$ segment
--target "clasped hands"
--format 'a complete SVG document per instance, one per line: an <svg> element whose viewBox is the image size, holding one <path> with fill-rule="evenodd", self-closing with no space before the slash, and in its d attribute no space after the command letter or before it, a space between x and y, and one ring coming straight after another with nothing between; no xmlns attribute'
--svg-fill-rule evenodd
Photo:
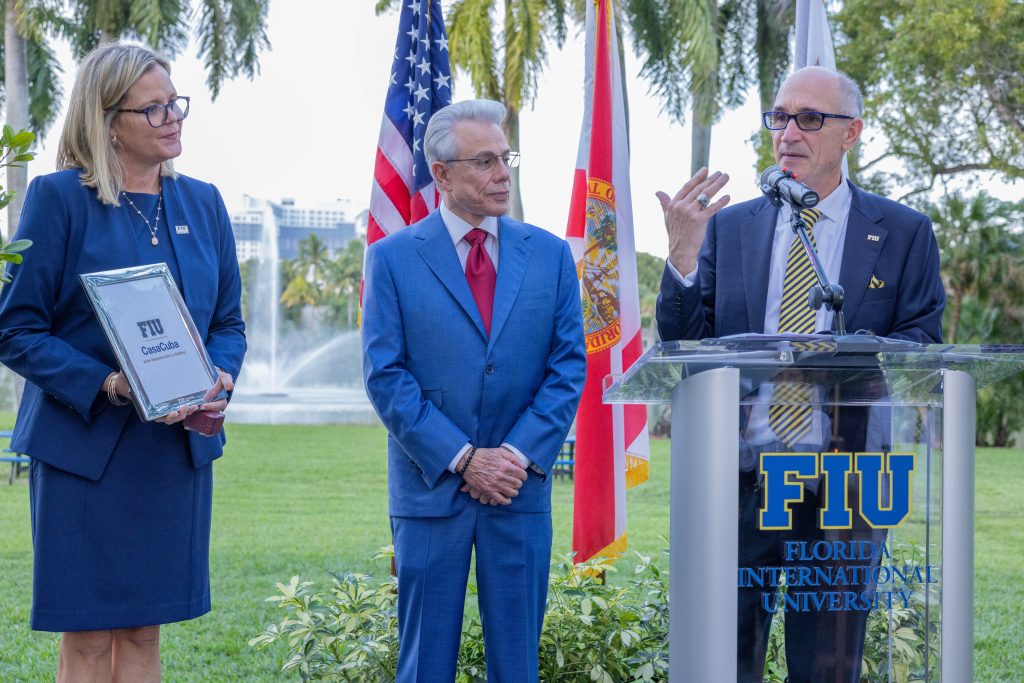
<svg viewBox="0 0 1024 683"><path fill-rule="evenodd" d="M527 472L515 454L503 447L497 448L477 448L473 457L462 476L465 482L460 490L469 494L473 499L478 500L483 504L498 505L509 505L527 478Z"/></svg>

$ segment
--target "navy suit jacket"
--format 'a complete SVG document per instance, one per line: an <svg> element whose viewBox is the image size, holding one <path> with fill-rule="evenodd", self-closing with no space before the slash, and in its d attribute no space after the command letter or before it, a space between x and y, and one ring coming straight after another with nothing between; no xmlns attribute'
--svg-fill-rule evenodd
<svg viewBox="0 0 1024 683"><path fill-rule="evenodd" d="M102 475L127 419L138 419L132 408L111 406L99 393L105 377L119 366L79 280L79 274L148 264L131 227L127 208L102 205L93 189L81 186L78 169L38 177L30 184L16 237L34 241L22 264L12 268L13 281L0 292L0 361L27 380L11 444L12 448L63 470L97 481ZM165 226L189 226L187 235L167 230L179 265L183 298L215 365L237 378L246 348L240 305L241 283L230 222L219 192L210 184L181 176L162 179ZM221 455L225 437L203 437L189 431L193 466L202 467Z"/></svg>
<svg viewBox="0 0 1024 683"><path fill-rule="evenodd" d="M940 277L940 257L929 217L888 199L862 191L851 183L852 199L838 282L844 288L846 328L851 332L870 330L873 334L924 343L939 343L942 339L941 327L945 296ZM778 211L766 198L760 198L721 210L709 223L698 266L699 287L684 288L666 267L657 306L658 327L663 340L697 339L763 331L772 247ZM885 284L881 288L868 288L872 275Z"/></svg>
<svg viewBox="0 0 1024 683"><path fill-rule="evenodd" d="M519 449L543 472L549 472L573 420L585 378L586 362L579 290L573 258L566 242L540 229L504 217L499 219L499 259L490 336L486 333L452 240L438 211L423 220L372 245L366 254L362 340L366 391L388 432L389 507L391 516L436 517L453 515L469 504L469 495L459 490L464 481L446 468L467 441L478 447L497 447L506 442ZM551 479L532 470L509 510L524 512L550 512Z"/></svg>

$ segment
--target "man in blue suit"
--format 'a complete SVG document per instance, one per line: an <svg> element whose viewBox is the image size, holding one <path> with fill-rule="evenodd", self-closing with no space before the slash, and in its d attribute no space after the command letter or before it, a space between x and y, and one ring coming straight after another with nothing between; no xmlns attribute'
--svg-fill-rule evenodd
<svg viewBox="0 0 1024 683"><path fill-rule="evenodd" d="M801 181L819 194L821 216L812 227L817 250L829 280L844 287L846 324L850 330L925 343L940 342L945 297L939 273L939 254L929 218L920 213L860 189L842 177L842 157L857 141L863 128L861 95L855 83L846 76L818 67L808 67L792 74L780 88L772 111L764 114L765 125L771 130L776 163L795 172ZM787 204L778 210L764 197L727 208L729 195L713 200L729 179L725 174L701 171L673 197L658 192L665 213L670 252L656 312L663 340L713 338L742 333L774 333L794 331L779 321L790 248L795 237L790 227L791 209ZM863 406L845 407L842 417L818 411L806 436L789 445L769 424L767 400L754 400L752 408L742 414L740 442L740 567L786 566L785 541L878 539L863 523L848 531L823 533L817 526L819 492L809 489L803 502L794 506L792 531L764 531L757 529L756 514L761 505L761 483L755 471L757 453L785 450L817 452L837 448L843 451L889 450L888 434L869 442L869 426L873 413ZM860 611L785 612L787 661L790 683L858 683L867 612ZM760 606L760 589L740 589L739 603L738 664L739 681L761 682L771 614ZM833 314L822 309L815 314L813 330L828 331ZM864 584L848 590L872 590ZM805 302L806 290L795 293Z"/></svg>
<svg viewBox="0 0 1024 683"><path fill-rule="evenodd" d="M425 154L443 201L439 209L418 223L375 243L366 253L363 338L365 387L388 432L389 502L398 579L400 652L397 681L454 681L471 553L475 547L478 597L484 631L488 681L537 681L539 641L546 599L551 541L551 468L573 420L585 378L586 364L579 292L574 262L566 242L545 231L507 218L511 166L518 161L500 128L506 109L497 102L478 100L449 105L432 116L424 137Z"/></svg>

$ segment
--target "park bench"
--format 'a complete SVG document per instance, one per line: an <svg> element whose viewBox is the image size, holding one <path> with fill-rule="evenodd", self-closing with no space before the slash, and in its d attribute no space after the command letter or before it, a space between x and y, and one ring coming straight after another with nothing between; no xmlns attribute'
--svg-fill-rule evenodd
<svg viewBox="0 0 1024 683"><path fill-rule="evenodd" d="M574 475L575 436L568 436L564 442L552 469L552 473L554 477L566 476L572 480Z"/></svg>
<svg viewBox="0 0 1024 683"><path fill-rule="evenodd" d="M0 456L0 463L10 463L10 468L8 480L9 485L12 485L15 478L19 477L21 473L27 471L30 463L30 457L14 452L10 447L5 447ZM0 438L10 439L12 435L12 431L0 431Z"/></svg>

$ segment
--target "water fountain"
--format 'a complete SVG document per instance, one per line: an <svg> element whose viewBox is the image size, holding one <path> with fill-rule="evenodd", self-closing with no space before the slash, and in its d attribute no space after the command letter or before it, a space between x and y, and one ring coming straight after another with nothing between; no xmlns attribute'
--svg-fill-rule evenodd
<svg viewBox="0 0 1024 683"><path fill-rule="evenodd" d="M231 422L278 424L344 423L377 424L377 419L365 394L362 383L361 356L358 331L327 329L311 320L300 328L288 329L280 314L278 295L280 291L280 258L278 248L278 217L271 202L262 201L263 219L259 255L251 273L254 283L246 321L248 352L227 415Z"/></svg>

